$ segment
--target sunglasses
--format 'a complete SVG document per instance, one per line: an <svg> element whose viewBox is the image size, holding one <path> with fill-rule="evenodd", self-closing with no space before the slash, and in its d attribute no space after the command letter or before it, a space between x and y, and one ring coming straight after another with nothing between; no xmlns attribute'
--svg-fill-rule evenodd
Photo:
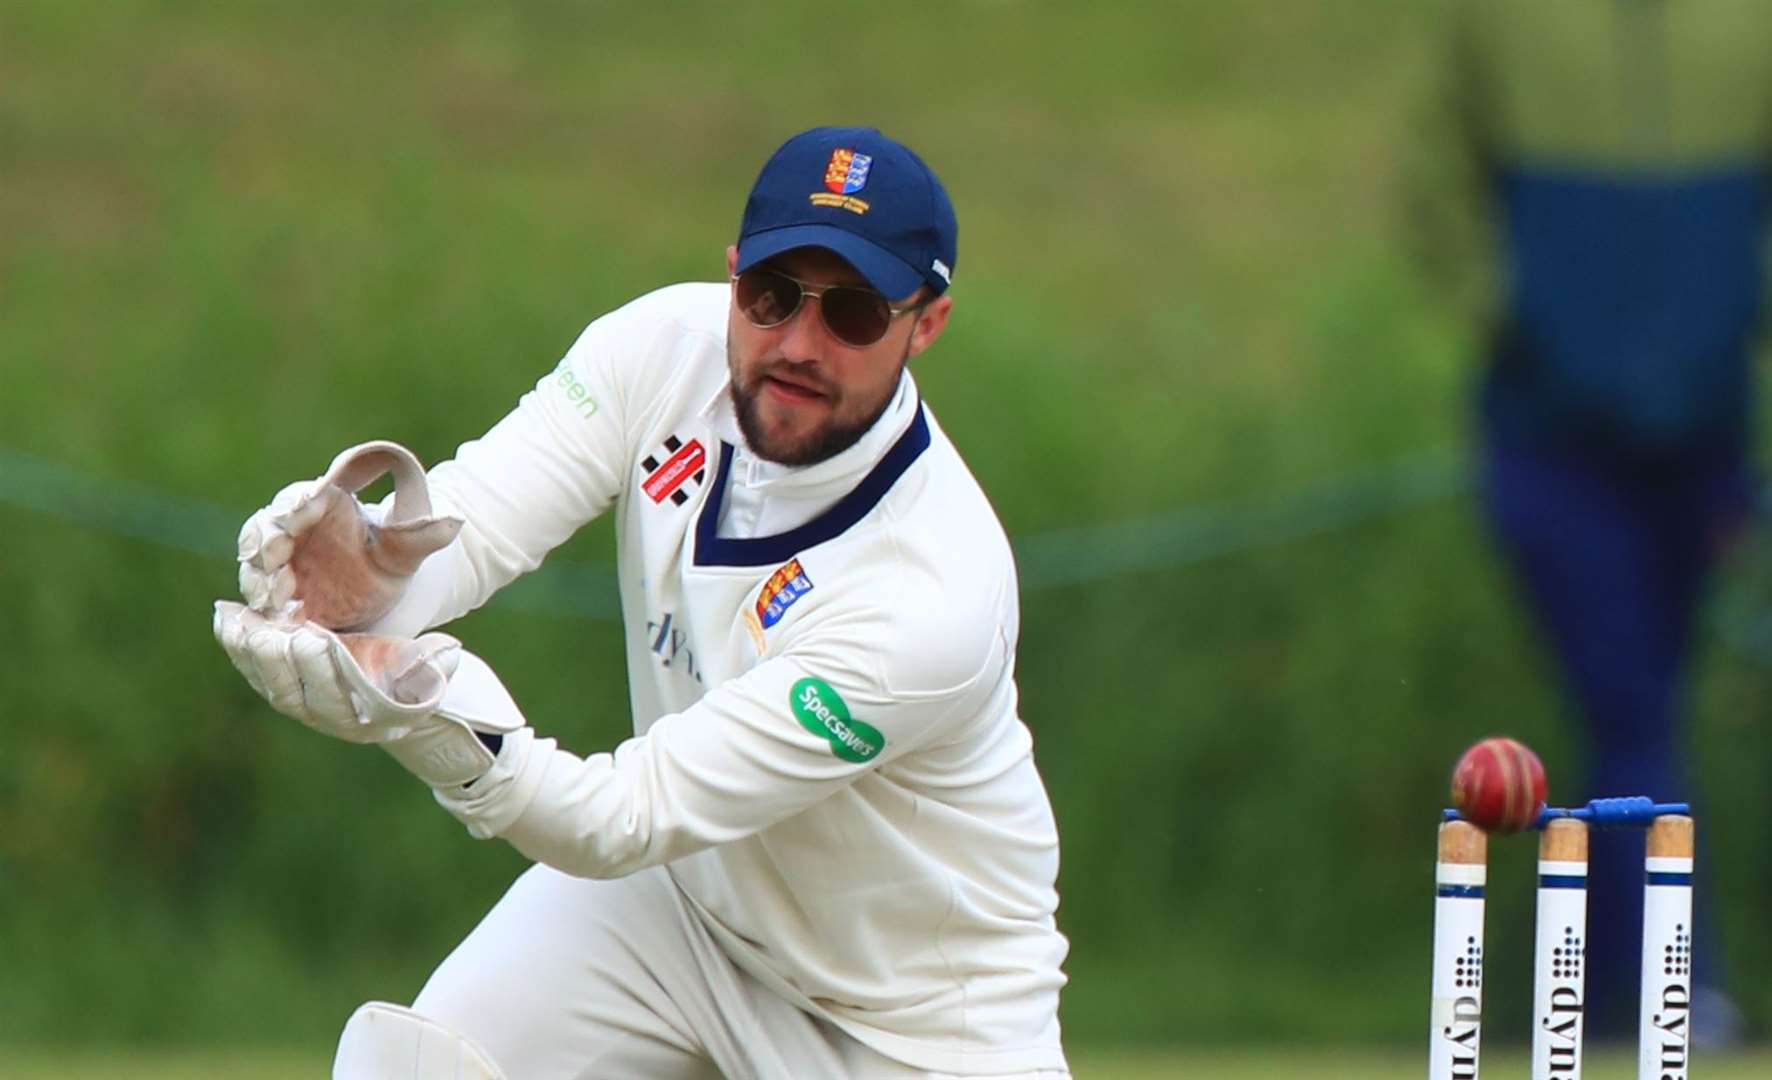
<svg viewBox="0 0 1772 1080"><path fill-rule="evenodd" d="M750 324L761 329L778 327L794 317L807 296L818 300L821 320L832 335L845 345L859 348L874 345L884 337L894 318L927 307L928 300L906 307L893 307L887 297L874 289L855 285L817 286L773 269L753 267L734 276L736 306Z"/></svg>

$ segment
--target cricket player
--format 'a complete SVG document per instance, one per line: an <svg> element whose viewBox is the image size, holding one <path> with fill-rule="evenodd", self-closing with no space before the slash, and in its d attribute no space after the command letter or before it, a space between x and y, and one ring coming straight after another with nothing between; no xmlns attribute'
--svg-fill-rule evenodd
<svg viewBox="0 0 1772 1080"><path fill-rule="evenodd" d="M761 169L726 260L729 281L664 287L596 320L504 420L427 473L398 445L374 442L342 452L322 478L289 486L245 524L239 541L244 604L217 603L214 632L238 669L275 708L332 737L385 747L475 836L508 842L536 862L433 974L410 1007L371 1001L346 1023L334 1065L335 1078L1008 1077L1067 1077L1056 1012L1067 942L1056 928L1057 829L1016 704L1017 581L1007 538L979 486L923 401L905 364L936 342L950 318L958 225L943 184L913 151L870 128L818 128L790 138ZM634 735L610 751L578 757L531 725L486 663L436 627L472 610L601 513L614 512ZM367 507L354 492L391 470L395 493Z"/></svg>

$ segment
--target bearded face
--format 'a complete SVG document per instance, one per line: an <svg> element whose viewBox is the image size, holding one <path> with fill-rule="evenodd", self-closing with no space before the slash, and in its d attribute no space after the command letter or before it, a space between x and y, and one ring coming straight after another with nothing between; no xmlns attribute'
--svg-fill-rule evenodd
<svg viewBox="0 0 1772 1080"><path fill-rule="evenodd" d="M934 338L918 325L926 309L912 309L893 317L881 340L858 348L833 335L814 296L804 296L792 314L776 325L758 328L735 304L729 318L728 349L731 395L739 425L752 452L769 461L798 467L824 461L855 444L876 422L891 402L908 358ZM818 289L835 285L866 285L865 279L843 259L823 248L802 248L783 253L764 264ZM945 320L946 303L939 300L941 315Z"/></svg>

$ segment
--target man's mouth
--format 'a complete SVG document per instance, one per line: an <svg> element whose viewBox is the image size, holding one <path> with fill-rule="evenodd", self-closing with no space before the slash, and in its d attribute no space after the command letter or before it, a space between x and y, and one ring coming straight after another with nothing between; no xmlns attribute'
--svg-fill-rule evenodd
<svg viewBox="0 0 1772 1080"><path fill-rule="evenodd" d="M824 393L811 385L777 375L766 375L761 382L778 396L792 402L807 402L819 400L825 397Z"/></svg>

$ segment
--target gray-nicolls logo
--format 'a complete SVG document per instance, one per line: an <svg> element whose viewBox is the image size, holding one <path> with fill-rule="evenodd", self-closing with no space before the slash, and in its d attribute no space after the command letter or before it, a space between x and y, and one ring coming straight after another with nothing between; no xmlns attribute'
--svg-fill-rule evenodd
<svg viewBox="0 0 1772 1080"><path fill-rule="evenodd" d="M685 631L675 625L673 613L665 612L658 621L647 622L648 649L659 657L663 667L683 671L698 683L702 682L702 676Z"/></svg>

